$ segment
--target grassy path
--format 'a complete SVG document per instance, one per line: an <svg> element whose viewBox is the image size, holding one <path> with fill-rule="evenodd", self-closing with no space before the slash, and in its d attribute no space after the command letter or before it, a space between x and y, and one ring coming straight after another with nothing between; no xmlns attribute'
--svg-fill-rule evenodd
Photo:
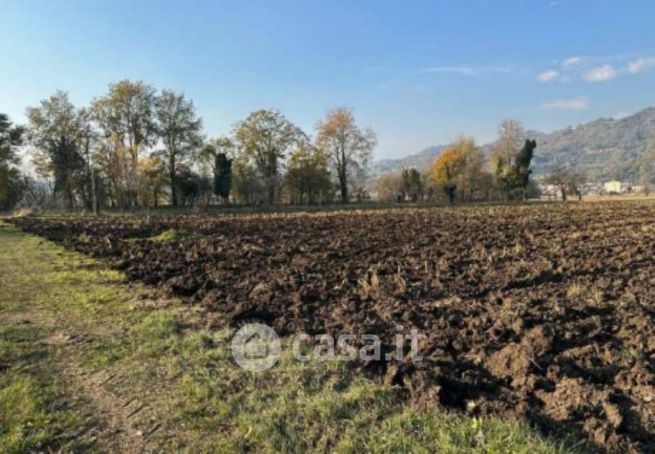
<svg viewBox="0 0 655 454"><path fill-rule="evenodd" d="M227 452L254 450L261 452L435 452L514 452L537 453L571 452L562 443L544 440L520 423L471 418L439 411L421 411L411 408L400 396L399 390L378 384L352 373L344 363L299 363L291 358L286 347L278 367L256 375L235 367L229 351L230 331L207 328L218 321L180 302L157 300L147 288L123 283L122 276L95 261L19 231L0 220L0 444L4 452L49 451L76 452L142 452L146 451Z"/></svg>

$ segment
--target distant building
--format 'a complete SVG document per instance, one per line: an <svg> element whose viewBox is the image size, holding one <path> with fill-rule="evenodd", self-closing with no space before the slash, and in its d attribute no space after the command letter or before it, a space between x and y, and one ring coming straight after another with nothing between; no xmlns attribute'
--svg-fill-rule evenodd
<svg viewBox="0 0 655 454"><path fill-rule="evenodd" d="M609 181L604 183L604 189L606 193L615 193L619 194L620 193L625 192L625 185L624 185L619 181Z"/></svg>
<svg viewBox="0 0 655 454"><path fill-rule="evenodd" d="M538 184L538 188L541 195L542 196L549 196L547 197L559 196L560 192L559 188L555 185L550 184L546 184L540 183L542 184Z"/></svg>
<svg viewBox="0 0 655 454"><path fill-rule="evenodd" d="M608 194L615 194L636 193L640 193L645 191L645 185L636 185L631 182L609 181L604 183L604 192Z"/></svg>
<svg viewBox="0 0 655 454"><path fill-rule="evenodd" d="M582 191L583 195L599 195L603 193L604 192L604 188L602 184L598 183L590 182L583 184Z"/></svg>

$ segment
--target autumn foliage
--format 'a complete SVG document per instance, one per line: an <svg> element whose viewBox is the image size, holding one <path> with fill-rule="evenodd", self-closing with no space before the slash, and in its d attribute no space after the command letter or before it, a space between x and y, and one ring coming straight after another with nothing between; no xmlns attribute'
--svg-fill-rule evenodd
<svg viewBox="0 0 655 454"><path fill-rule="evenodd" d="M451 205L454 203L455 196L455 192L457 188L457 179L462 172L464 167L464 162L462 154L457 148L448 148L438 157L433 166L431 173L433 179L438 185L442 187Z"/></svg>

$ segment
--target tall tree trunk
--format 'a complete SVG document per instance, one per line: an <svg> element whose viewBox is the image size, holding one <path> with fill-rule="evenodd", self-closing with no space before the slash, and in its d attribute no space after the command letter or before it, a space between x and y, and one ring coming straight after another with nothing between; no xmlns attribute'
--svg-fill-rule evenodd
<svg viewBox="0 0 655 454"><path fill-rule="evenodd" d="M132 180L127 185L129 189L127 194L128 202L130 209L136 208L138 205L138 191L134 188L137 183L139 174L138 169L138 156L134 152L132 160L132 167L130 175Z"/></svg>
<svg viewBox="0 0 655 454"><path fill-rule="evenodd" d="M153 185L153 204L154 208L158 208L159 189L159 186L157 185Z"/></svg>
<svg viewBox="0 0 655 454"><path fill-rule="evenodd" d="M70 174L67 175L66 188L67 210L69 211L73 211L74 207L74 196L72 184L71 182L71 178Z"/></svg>
<svg viewBox="0 0 655 454"><path fill-rule="evenodd" d="M347 176L346 171L345 166L339 170L338 175L340 188L341 204L348 204L348 193Z"/></svg>
<svg viewBox="0 0 655 454"><path fill-rule="evenodd" d="M275 186L273 181L270 177L268 184L268 204L272 206L275 202Z"/></svg>
<svg viewBox="0 0 655 454"><path fill-rule="evenodd" d="M277 165L277 158L274 150L267 150L267 166L266 171L267 175L268 197L268 204L272 206L275 202L276 190Z"/></svg>
<svg viewBox="0 0 655 454"><path fill-rule="evenodd" d="M174 171L170 172L171 195L171 204L174 208L178 206L178 202L176 186L176 175Z"/></svg>
<svg viewBox="0 0 655 454"><path fill-rule="evenodd" d="M97 194L97 187L95 175L95 169L91 167L91 177L92 207L92 211L94 215L98 215L99 214L99 210Z"/></svg>
<svg viewBox="0 0 655 454"><path fill-rule="evenodd" d="M454 206L455 196L456 187L447 187L446 190L446 194L448 199L449 205L450 207Z"/></svg>
<svg viewBox="0 0 655 454"><path fill-rule="evenodd" d="M169 147L169 151L170 155L169 160L169 166L171 190L171 204L174 208L178 206L178 202L176 184L176 163L175 154Z"/></svg>
<svg viewBox="0 0 655 454"><path fill-rule="evenodd" d="M86 179L84 199L85 209L90 210L93 214L97 214L96 197L95 179L93 170L91 166L90 157L90 138L87 136L85 140L85 155L87 179Z"/></svg>
<svg viewBox="0 0 655 454"><path fill-rule="evenodd" d="M348 196L347 173L347 162L345 152L345 146L342 142L337 153L338 158L337 161L337 166L340 189L341 196L341 200L342 204L348 204Z"/></svg>

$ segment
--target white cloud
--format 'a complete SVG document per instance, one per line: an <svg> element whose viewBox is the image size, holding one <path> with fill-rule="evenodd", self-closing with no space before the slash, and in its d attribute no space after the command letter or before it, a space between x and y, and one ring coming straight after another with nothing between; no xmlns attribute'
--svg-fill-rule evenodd
<svg viewBox="0 0 655 454"><path fill-rule="evenodd" d="M551 81L555 79L559 76L559 72L554 70L549 70L544 72L543 72L537 76L537 80L542 82L546 82Z"/></svg>
<svg viewBox="0 0 655 454"><path fill-rule="evenodd" d="M606 64L591 69L583 73L583 78L590 82L600 82L610 80L616 77L617 72L612 65Z"/></svg>
<svg viewBox="0 0 655 454"><path fill-rule="evenodd" d="M542 103L540 106L543 109L573 110L584 110L588 109L589 105L589 98L582 96L581 97L571 98L563 98L552 101Z"/></svg>
<svg viewBox="0 0 655 454"><path fill-rule="evenodd" d="M612 118L615 120L620 120L629 116L630 114L626 112L620 111L622 112L617 112Z"/></svg>
<svg viewBox="0 0 655 454"><path fill-rule="evenodd" d="M582 58L578 56L574 56L564 60L561 65L565 67L570 67L575 66L581 63L582 62Z"/></svg>
<svg viewBox="0 0 655 454"><path fill-rule="evenodd" d="M454 73L458 74L471 75L475 73L474 69L470 67L458 66L459 67L451 66L444 66L440 67L433 67L427 68L421 71L423 73Z"/></svg>
<svg viewBox="0 0 655 454"><path fill-rule="evenodd" d="M655 65L655 57L643 57L635 60L629 63L627 69L630 74L636 74L646 69L651 66Z"/></svg>
<svg viewBox="0 0 655 454"><path fill-rule="evenodd" d="M494 73L507 73L511 71L508 67L494 66L475 67L469 66L439 66L435 67L432 67L421 70L420 73L429 74L449 73L472 76Z"/></svg>

